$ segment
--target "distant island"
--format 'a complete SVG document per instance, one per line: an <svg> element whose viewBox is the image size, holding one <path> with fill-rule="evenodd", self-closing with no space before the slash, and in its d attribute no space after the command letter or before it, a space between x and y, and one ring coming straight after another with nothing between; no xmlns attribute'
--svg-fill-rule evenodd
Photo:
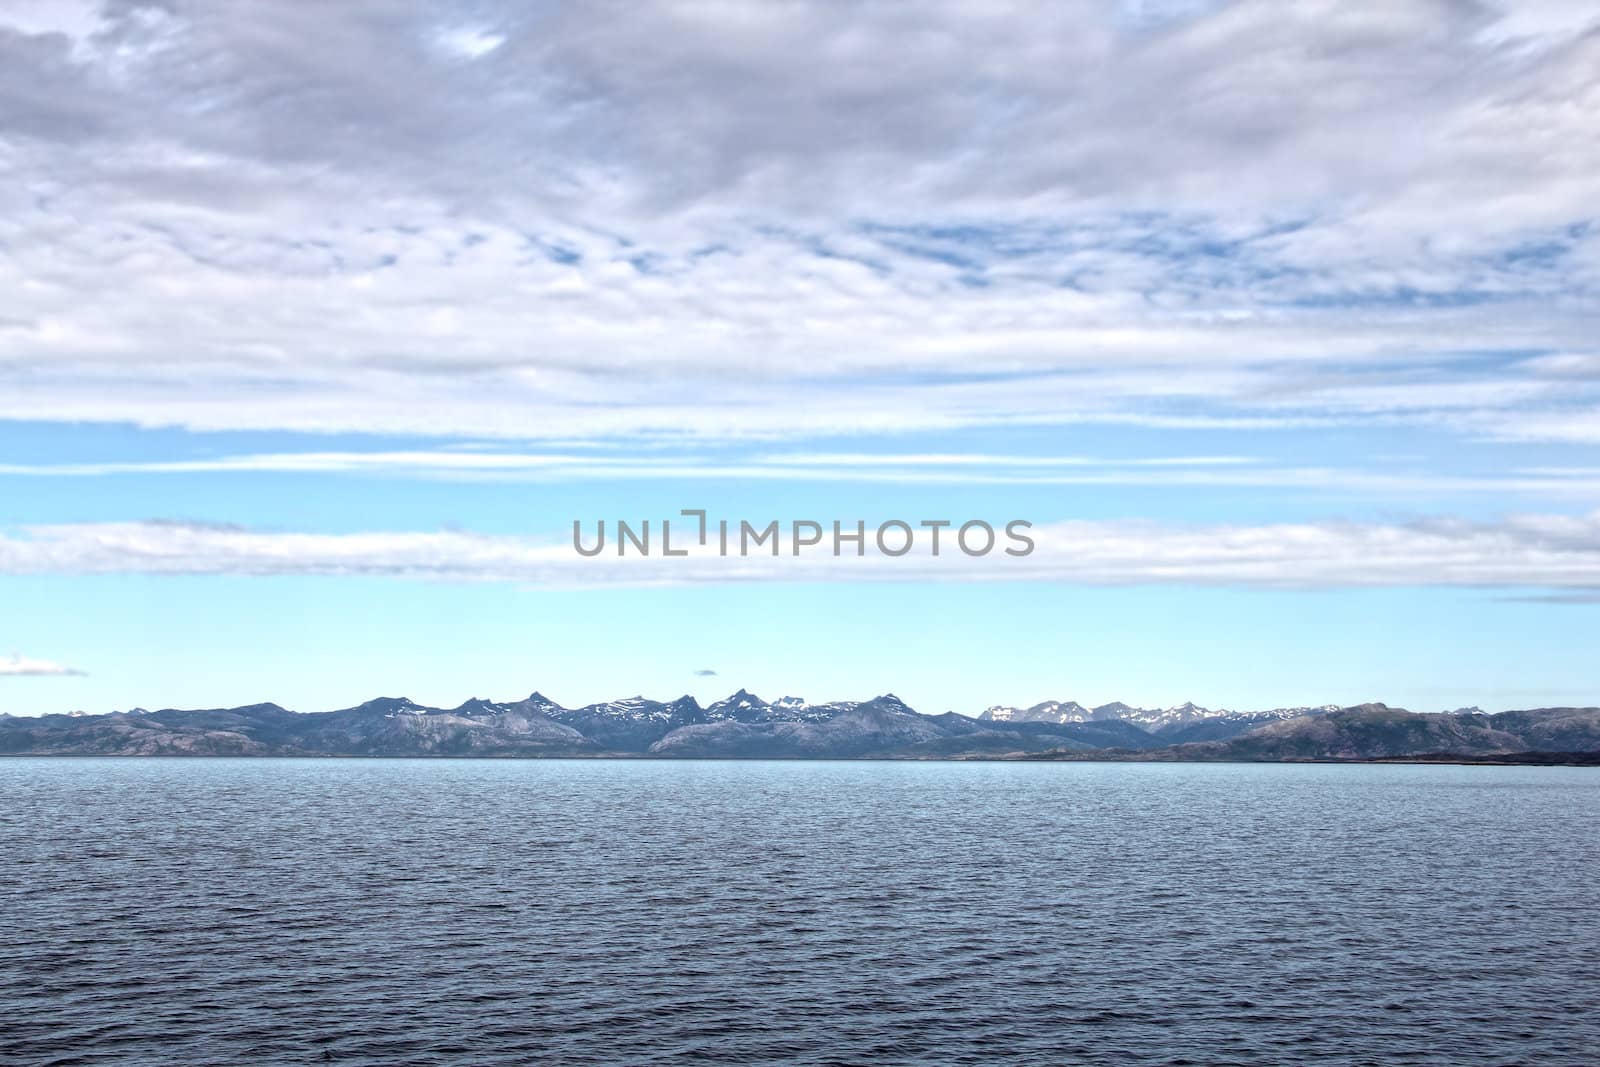
<svg viewBox="0 0 1600 1067"><path fill-rule="evenodd" d="M223 709L57 714L34 717L0 716L0 755L221 756L796 758L1149 760L1172 761L1389 761L1600 764L1600 708L1546 708L1486 714L1475 708L1436 714L1415 713L1378 703L1286 708L1255 712L1219 711L1190 704L1150 710L1116 702L1091 708L1054 700L1027 708L991 707L980 716L919 714L891 693L868 700L812 704L791 696L768 703L743 689L705 707L688 695L665 702L638 697L575 708L565 708L537 692L514 703L472 699L452 709L421 706L405 698L380 698L337 711L300 713L269 703Z"/></svg>

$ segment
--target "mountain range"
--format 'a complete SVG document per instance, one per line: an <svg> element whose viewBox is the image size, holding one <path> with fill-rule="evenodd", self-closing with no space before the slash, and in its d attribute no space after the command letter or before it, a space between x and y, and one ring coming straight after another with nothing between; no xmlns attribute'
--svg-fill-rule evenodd
<svg viewBox="0 0 1600 1067"><path fill-rule="evenodd" d="M424 756L738 758L1017 758L1187 760L1249 760L1386 759L1417 755L1478 757L1600 751L1600 708L1548 708L1487 714L1475 709L1423 715L1375 703L1343 708L1333 705L1246 712L1207 709L1190 703L1157 711L1116 702L1089 709L1073 701L1050 701L1027 708L991 707L978 716L920 714L891 693L868 700L813 704L790 696L770 703L742 689L705 707L688 695L666 702L637 697L568 709L537 692L520 701L498 702L473 698L454 708L425 707L405 698L382 697L336 711L299 714L270 702L226 709L144 711L19 717L0 715L0 754L55 755Z"/></svg>

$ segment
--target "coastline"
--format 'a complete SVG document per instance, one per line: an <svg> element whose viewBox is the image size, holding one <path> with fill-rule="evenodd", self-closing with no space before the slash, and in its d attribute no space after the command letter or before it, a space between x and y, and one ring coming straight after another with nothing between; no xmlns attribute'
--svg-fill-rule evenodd
<svg viewBox="0 0 1600 1067"><path fill-rule="evenodd" d="M347 753L198 753L0 752L0 759L196 760L201 759L259 761L286 760L492 761L599 762L621 761L679 763L705 762L726 763L1081 763L1228 765L1400 765L1600 767L1600 752L1533 752L1481 755L1438 753L1375 757L1315 757L1276 759L1142 757L1134 753L1113 755L1080 753L1053 755L1046 753L990 754L939 756L728 756L708 755L674 756L632 753L543 755L524 753L491 754L425 753L395 754Z"/></svg>

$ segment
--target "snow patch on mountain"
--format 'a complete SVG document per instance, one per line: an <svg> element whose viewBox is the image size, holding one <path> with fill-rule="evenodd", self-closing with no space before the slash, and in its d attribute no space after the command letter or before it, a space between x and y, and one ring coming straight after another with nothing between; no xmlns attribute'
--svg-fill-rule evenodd
<svg viewBox="0 0 1600 1067"><path fill-rule="evenodd" d="M1339 705L1287 708L1248 712L1207 708L1191 701L1163 709L1141 708L1117 701L1089 709L1077 702L1050 700L1025 708L998 705L987 708L978 717L979 721L1068 723L1091 722L1125 722L1153 734L1169 729L1206 721L1269 721L1321 714L1339 709Z"/></svg>

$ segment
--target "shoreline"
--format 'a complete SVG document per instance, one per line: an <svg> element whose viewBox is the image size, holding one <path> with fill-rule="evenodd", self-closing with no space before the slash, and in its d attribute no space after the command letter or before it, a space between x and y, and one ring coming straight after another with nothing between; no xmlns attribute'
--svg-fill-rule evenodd
<svg viewBox="0 0 1600 1067"><path fill-rule="evenodd" d="M0 759L56 759L155 760L216 759L261 761L292 760L517 761L525 762L552 761L586 762L619 761L663 763L719 762L847 763L1062 763L1286 765L1421 765L1509 767L1600 767L1600 752L1536 752L1482 755L1440 753L1376 757L1312 757L1288 759L1209 759L1141 758L1133 756L1058 756L1036 754L951 756L945 757L891 756L658 756L643 754L571 755L496 754L236 753L115 753L93 752L0 752Z"/></svg>

